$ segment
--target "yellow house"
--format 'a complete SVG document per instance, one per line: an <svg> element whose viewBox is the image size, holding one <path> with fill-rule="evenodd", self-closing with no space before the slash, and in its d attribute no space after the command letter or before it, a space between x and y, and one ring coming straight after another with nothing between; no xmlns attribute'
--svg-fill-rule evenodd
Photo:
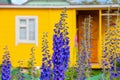
<svg viewBox="0 0 120 80"><path fill-rule="evenodd" d="M64 3L62 3L62 5L38 5L30 3L25 4L27 5L0 5L0 55L0 64L2 60L2 55L4 52L3 48L7 45L10 52L11 60L12 64L14 67L18 66L18 62L19 60L23 60L24 61L24 65L27 65L27 62L30 57L30 49L35 46L35 50L36 66L40 66L42 63L42 48L41 50L42 44L42 33L44 32L48 32L48 37L50 53L51 55L53 52L52 47L53 49L53 36L54 32L53 31L55 23L56 23L59 21L61 10L62 12L63 8L67 8L67 12L68 16L67 20L69 28L68 30L69 34L70 42L70 64L71 66L75 65L76 60L76 56L75 39L76 36L80 37L80 32L83 20L86 17L84 16L91 15L93 18L92 24L93 26L93 33L92 46L93 44L92 51L92 56L91 54L92 59L91 60L93 69L94 68L100 68L102 53L102 42L104 26L105 26L104 17L107 14L104 14L104 12L110 5L71 5ZM111 7L112 9L116 9L120 6L118 5L111 5ZM79 37L78 39L78 44L79 42Z"/></svg>

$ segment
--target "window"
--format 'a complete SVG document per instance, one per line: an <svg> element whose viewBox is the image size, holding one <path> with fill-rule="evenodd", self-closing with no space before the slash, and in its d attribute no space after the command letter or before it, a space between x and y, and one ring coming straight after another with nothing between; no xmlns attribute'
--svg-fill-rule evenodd
<svg viewBox="0 0 120 80"><path fill-rule="evenodd" d="M37 32L38 28L37 30L38 26L38 20L37 16L17 16L16 19L16 45L18 45L20 43L32 43L38 45L38 35L37 37L38 34L38 30Z"/></svg>

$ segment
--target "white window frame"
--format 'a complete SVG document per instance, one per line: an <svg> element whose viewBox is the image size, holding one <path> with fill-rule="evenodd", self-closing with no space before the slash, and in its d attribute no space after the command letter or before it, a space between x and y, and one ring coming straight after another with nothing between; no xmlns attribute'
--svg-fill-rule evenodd
<svg viewBox="0 0 120 80"><path fill-rule="evenodd" d="M37 44L35 45L38 46L38 17L36 16L16 16L16 45L17 45L21 43L33 44ZM27 36L26 40L20 40L20 33L19 35L20 31L20 23L19 25L20 19L26 19L27 23L26 26L27 24L27 31L26 38ZM35 19L35 40L29 40L29 30L28 23L28 19Z"/></svg>

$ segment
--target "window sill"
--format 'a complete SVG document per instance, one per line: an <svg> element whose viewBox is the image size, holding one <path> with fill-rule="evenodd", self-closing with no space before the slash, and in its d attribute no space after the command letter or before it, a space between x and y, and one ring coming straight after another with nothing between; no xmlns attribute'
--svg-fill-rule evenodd
<svg viewBox="0 0 120 80"><path fill-rule="evenodd" d="M17 43L16 41L16 46L18 46L20 44L36 44L34 45L38 46L38 43L35 41L18 41Z"/></svg>

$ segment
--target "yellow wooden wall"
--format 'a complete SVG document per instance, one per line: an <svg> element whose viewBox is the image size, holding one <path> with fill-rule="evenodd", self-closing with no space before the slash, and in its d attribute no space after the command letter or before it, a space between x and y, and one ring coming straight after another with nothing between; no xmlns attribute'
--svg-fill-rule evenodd
<svg viewBox="0 0 120 80"><path fill-rule="evenodd" d="M54 31L53 33L54 25L55 23L59 21L61 11L63 10L61 9L9 9L5 8L7 9L0 9L0 64L2 61L2 55L4 51L3 52L3 48L7 45L10 52L11 60L13 67L19 66L18 65L17 61L22 60L24 61L24 66L28 65L27 64L27 62L30 57L30 51L31 47L35 47L36 50L35 51L36 62L37 62L36 66L40 66L42 61L42 54L41 50L42 44L41 46L42 34L44 32L48 32L49 34L48 38L49 44L50 54L54 53L53 52L52 47L53 49L52 43L53 45L53 37ZM16 22L15 20L16 16L38 16L38 23L39 21L38 28L38 46L37 46L33 44L18 44L16 47ZM67 12L68 16L68 20L67 18L69 28L68 31L69 31L70 43L70 65L74 65L76 59L76 55L74 51L74 39L76 32L76 10L74 9L68 9Z"/></svg>

